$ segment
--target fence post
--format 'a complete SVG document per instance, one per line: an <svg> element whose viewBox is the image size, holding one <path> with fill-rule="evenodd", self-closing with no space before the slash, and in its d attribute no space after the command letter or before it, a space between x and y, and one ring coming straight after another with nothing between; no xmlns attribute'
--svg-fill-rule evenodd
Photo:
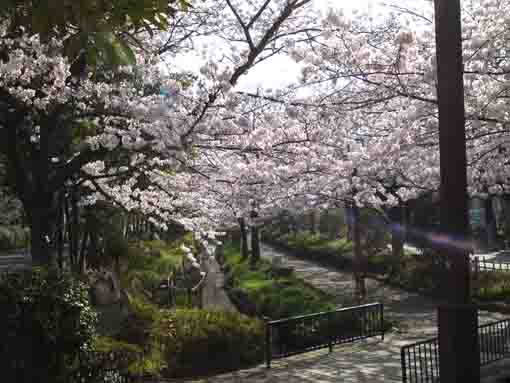
<svg viewBox="0 0 510 383"><path fill-rule="evenodd" d="M383 303L380 303L380 323L381 336L381 340L384 341L384 307Z"/></svg>
<svg viewBox="0 0 510 383"><path fill-rule="evenodd" d="M264 317L265 323L265 345L266 367L269 369L271 366L272 347L271 340L271 333L269 319L270 318Z"/></svg>
<svg viewBox="0 0 510 383"><path fill-rule="evenodd" d="M331 353L333 350L333 333L332 335L333 329L333 321L332 319L333 311L329 311L327 315L327 323L328 329L327 333L328 337L328 342L329 352Z"/></svg>
<svg viewBox="0 0 510 383"><path fill-rule="evenodd" d="M405 358L405 349L403 346L401 349L401 363L402 379L402 383L407 383L406 365Z"/></svg>

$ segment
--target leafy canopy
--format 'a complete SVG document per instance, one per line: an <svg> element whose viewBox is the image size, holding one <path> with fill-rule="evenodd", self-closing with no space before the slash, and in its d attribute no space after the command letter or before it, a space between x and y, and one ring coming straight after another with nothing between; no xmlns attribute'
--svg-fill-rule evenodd
<svg viewBox="0 0 510 383"><path fill-rule="evenodd" d="M39 34L44 38L56 37L64 39L65 53L71 60L75 59L85 50L87 54L87 61L89 65L94 65L99 57L103 62L114 65L134 64L136 60L131 45L137 42L136 34L145 31L152 35L153 31L165 31L169 25L169 19L180 9L186 10L191 4L186 0L7 0L2 0L0 4L0 22L7 20L12 31L21 26L33 33Z"/></svg>

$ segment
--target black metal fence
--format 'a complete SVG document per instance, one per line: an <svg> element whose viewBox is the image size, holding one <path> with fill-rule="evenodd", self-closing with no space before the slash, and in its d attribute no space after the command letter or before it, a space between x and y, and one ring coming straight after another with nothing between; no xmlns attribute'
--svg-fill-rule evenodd
<svg viewBox="0 0 510 383"><path fill-rule="evenodd" d="M488 260L484 258L474 257L471 261L473 269L475 273L481 271L499 271L510 272L510 263L502 262L494 259Z"/></svg>
<svg viewBox="0 0 510 383"><path fill-rule="evenodd" d="M401 347L402 381L408 383L414 382L417 383L434 383L439 382L439 347L438 338L434 338Z"/></svg>
<svg viewBox="0 0 510 383"><path fill-rule="evenodd" d="M479 326L480 361L482 366L502 359L510 354L510 319L506 319L500 321Z"/></svg>
<svg viewBox="0 0 510 383"><path fill-rule="evenodd" d="M328 347L331 352L334 345L353 342L371 337L380 336L384 339L384 319L382 302L346 308L331 311L294 317L266 322L266 364L269 369L273 360Z"/></svg>
<svg viewBox="0 0 510 383"><path fill-rule="evenodd" d="M438 338L431 339L408 345L401 348L402 379L403 383L437 383L440 381L439 366L439 345ZM479 326L480 363L483 366L502 359L510 355L510 319L503 320Z"/></svg>

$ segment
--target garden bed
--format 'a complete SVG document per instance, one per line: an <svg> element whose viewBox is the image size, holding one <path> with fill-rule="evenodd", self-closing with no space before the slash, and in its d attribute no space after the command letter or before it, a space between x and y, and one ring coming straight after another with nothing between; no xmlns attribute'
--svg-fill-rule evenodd
<svg viewBox="0 0 510 383"><path fill-rule="evenodd" d="M387 284L434 298L441 298L442 291L439 282L440 278L434 260L426 255L414 254L405 251L401 258L400 262L396 268L390 262L391 258L390 249L368 256L367 274L371 277ZM276 248L288 252L294 256L319 263L340 270L350 270L352 266L352 246L345 240L329 240L318 235L313 235L308 232L303 232L296 235L287 235L276 237L266 233L265 241ZM477 278L472 280L473 298L485 310L491 311L510 312L510 272L482 271Z"/></svg>
<svg viewBox="0 0 510 383"><path fill-rule="evenodd" d="M222 268L226 271L227 291L231 299L241 312L251 315L273 319L277 319L300 315L326 311L334 309L336 305L333 297L315 288L296 276L292 271L282 274L280 268L271 264L268 260L260 259L254 268L250 267L250 261L242 259L237 246L232 244L225 247L225 261Z"/></svg>

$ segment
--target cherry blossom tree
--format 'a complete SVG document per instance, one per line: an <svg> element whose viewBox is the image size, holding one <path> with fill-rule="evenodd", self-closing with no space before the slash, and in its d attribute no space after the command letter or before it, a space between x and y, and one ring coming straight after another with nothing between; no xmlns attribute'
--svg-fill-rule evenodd
<svg viewBox="0 0 510 383"><path fill-rule="evenodd" d="M49 240L56 220L57 195L71 182L83 184L92 191L84 202L90 204L99 199L111 199L127 210L140 210L164 225L169 220L179 221L189 228L212 227L193 194L178 185L179 178L194 172L191 162L201 144L216 136L225 135L245 123L242 118L232 120L232 109L238 97L230 91L251 67L286 48L290 40L304 39L309 30L302 22L309 0L296 1L265 1L253 5L254 9L240 11L240 4L228 1L217 5L205 4L202 14L196 6L193 12L201 20L191 24L199 29L193 33L187 33L181 20L169 29L169 33L154 39L148 34L144 36L151 51L135 49L139 61L147 65L91 72L85 78L72 76L70 62L65 58L63 42L54 37L44 42L39 35L22 32L18 35L10 36L4 24L2 44L3 59L0 65L1 122L10 179L25 208L32 231L32 252L36 262L47 263L49 258ZM180 47L190 43L192 37L208 34L212 30L223 30L223 38L232 44L231 61L209 61L199 77L191 80L161 71L161 59L168 64ZM240 45L246 49L236 53ZM204 13L209 24L204 24Z"/></svg>

